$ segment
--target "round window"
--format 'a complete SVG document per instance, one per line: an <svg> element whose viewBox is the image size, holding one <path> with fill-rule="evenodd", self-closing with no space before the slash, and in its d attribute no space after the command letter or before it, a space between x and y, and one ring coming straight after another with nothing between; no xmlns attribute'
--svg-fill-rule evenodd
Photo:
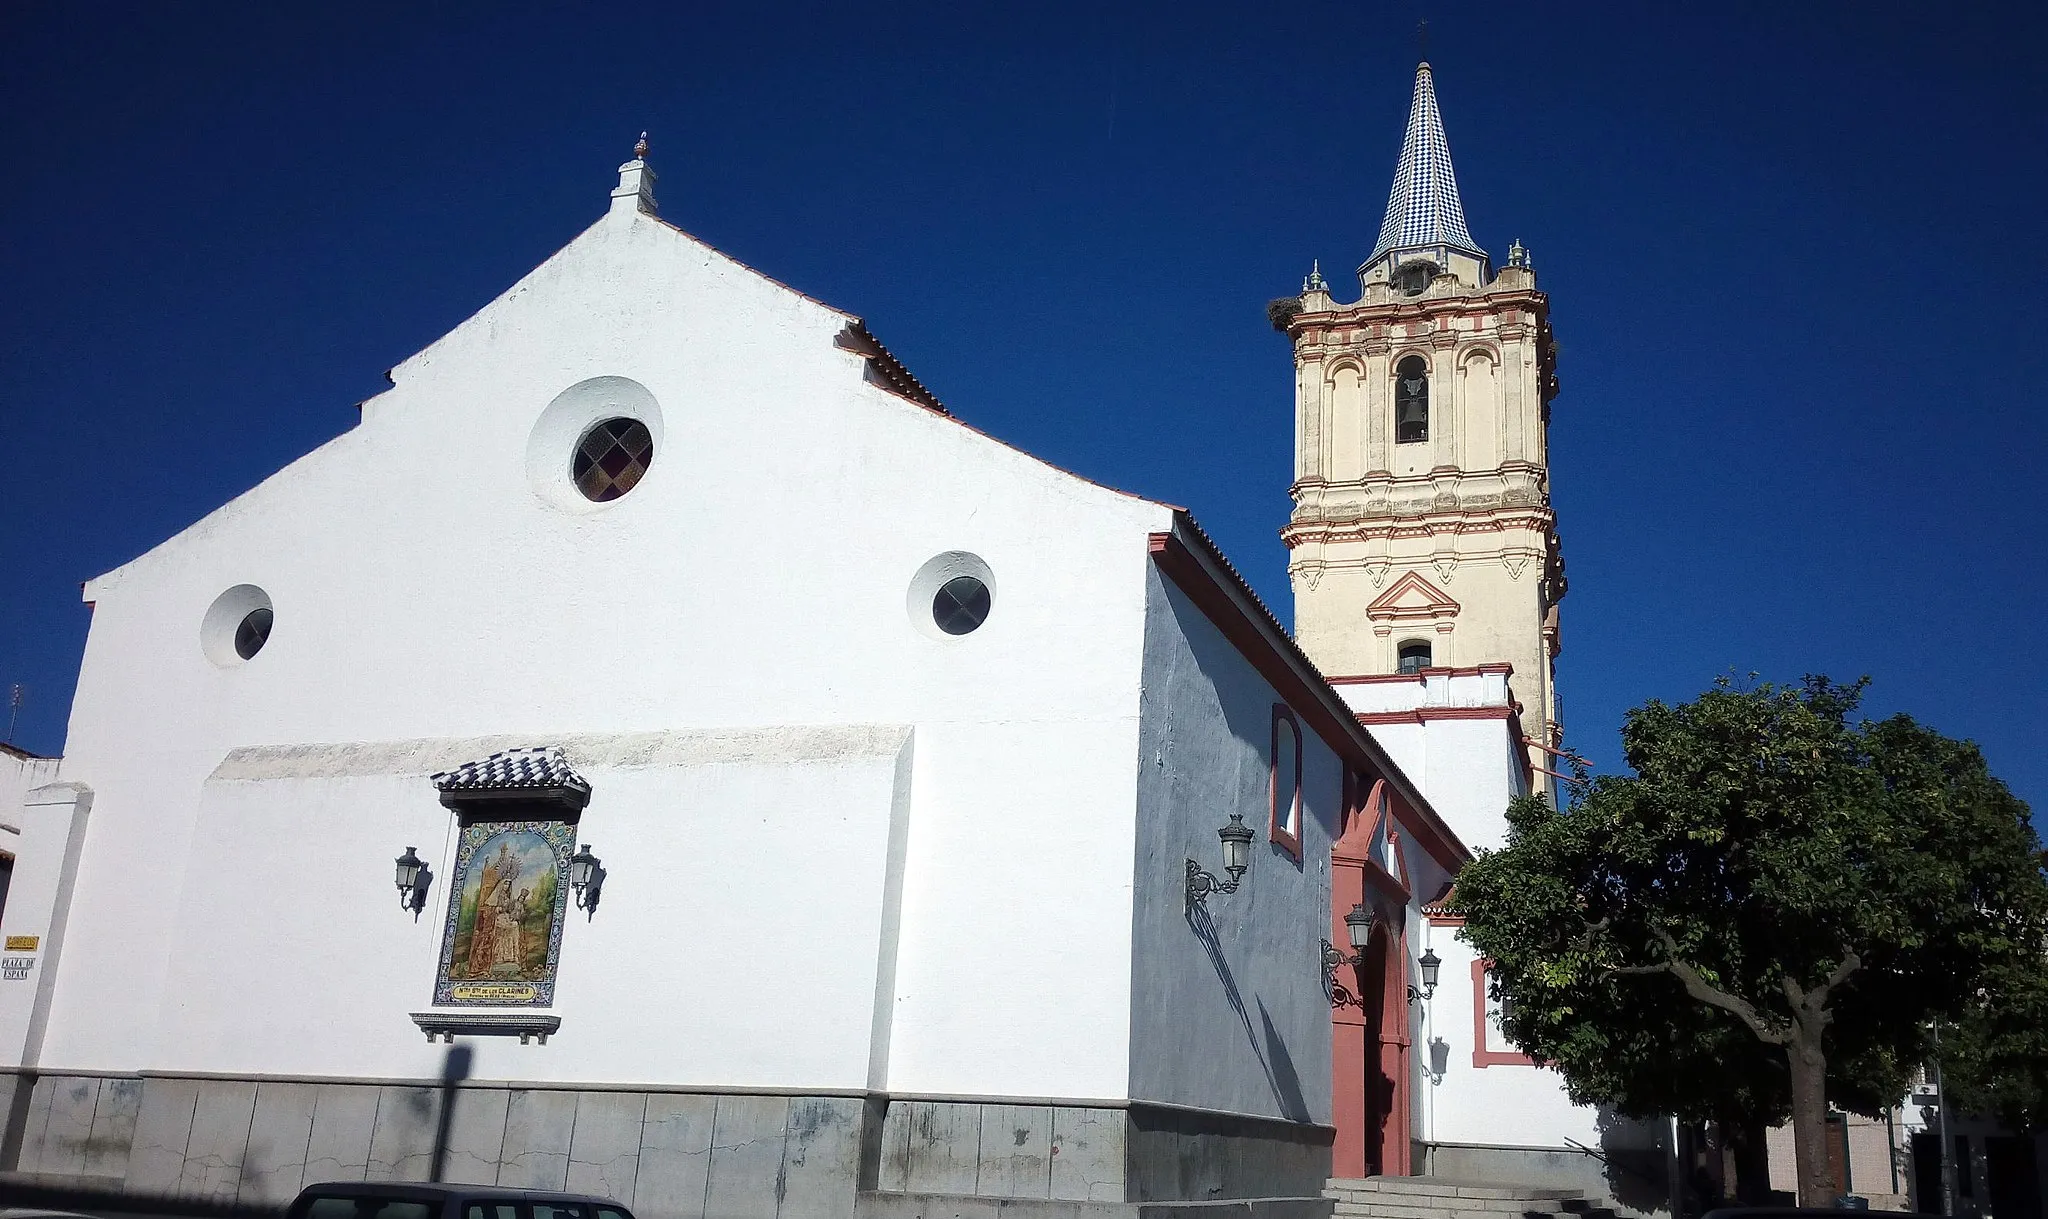
<svg viewBox="0 0 2048 1219"><path fill-rule="evenodd" d="M939 629L950 635L964 635L980 627L988 616L992 601L990 590L981 580L972 575L959 575L944 583L934 595L932 605L933 620Z"/></svg>
<svg viewBox="0 0 2048 1219"><path fill-rule="evenodd" d="M977 555L962 551L948 551L935 556L922 565L912 578L907 594L906 608L912 627L935 640L961 637L979 630L989 618L996 589L996 580L988 565Z"/></svg>
<svg viewBox="0 0 2048 1219"><path fill-rule="evenodd" d="M637 419L613 418L599 423L584 434L577 447L572 464L572 477L578 489L587 500L602 503L617 499L633 489L645 474L653 458L653 438L647 426Z"/></svg>
<svg viewBox="0 0 2048 1219"><path fill-rule="evenodd" d="M242 618L236 629L233 644L237 656L244 660L251 658L263 648L270 634L274 619L274 611L268 607L260 607L251 610Z"/></svg>
<svg viewBox="0 0 2048 1219"><path fill-rule="evenodd" d="M208 659L224 668L236 666L252 658L265 647L272 633L275 617L271 599L262 588L244 584L228 588L216 598L202 619L200 643Z"/></svg>

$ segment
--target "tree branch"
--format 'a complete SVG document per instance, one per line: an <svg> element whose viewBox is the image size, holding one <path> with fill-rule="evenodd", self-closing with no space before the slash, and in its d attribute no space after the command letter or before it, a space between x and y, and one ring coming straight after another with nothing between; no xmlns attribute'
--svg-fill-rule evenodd
<svg viewBox="0 0 2048 1219"><path fill-rule="evenodd" d="M1861 955L1851 949L1820 986L1803 991L1789 973L1780 976L1781 985L1796 1012L1808 1012L1818 1017L1822 1025L1832 1023L1833 1014L1826 1010L1825 1003L1831 992L1862 966Z"/></svg>
<svg viewBox="0 0 2048 1219"><path fill-rule="evenodd" d="M1702 1002L1733 1014L1766 1044L1783 1045L1789 1040L1786 1031L1771 1026L1751 1004L1714 986L1681 959L1676 942L1666 931L1659 929L1654 932L1664 948L1667 960L1654 965L1610 967L1612 973L1637 975L1667 973L1677 978L1691 996Z"/></svg>

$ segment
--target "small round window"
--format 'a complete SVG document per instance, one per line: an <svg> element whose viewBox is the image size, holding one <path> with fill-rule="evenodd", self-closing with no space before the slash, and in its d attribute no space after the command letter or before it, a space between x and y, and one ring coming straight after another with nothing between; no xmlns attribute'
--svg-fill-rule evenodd
<svg viewBox="0 0 2048 1219"><path fill-rule="evenodd" d="M265 591L253 585L242 584L231 587L217 596L206 612L201 622L200 641L207 658L222 668L233 667L251 659L265 647L272 633L275 617L271 599Z"/></svg>
<svg viewBox="0 0 2048 1219"><path fill-rule="evenodd" d="M943 640L968 635L980 629L990 616L997 585L994 574L981 558L965 551L948 551L932 557L915 572L907 591L906 608L912 627L930 638Z"/></svg>
<svg viewBox="0 0 2048 1219"><path fill-rule="evenodd" d="M250 659L263 648L270 635L274 620L274 611L266 606L253 609L246 614L237 625L233 641L234 650L238 657L244 660Z"/></svg>
<svg viewBox="0 0 2048 1219"><path fill-rule="evenodd" d="M932 605L933 620L939 629L950 635L964 635L980 627L987 618L992 604L992 597L988 586L973 575L959 575L944 583L934 595Z"/></svg>
<svg viewBox="0 0 2048 1219"><path fill-rule="evenodd" d="M584 434L576 450L572 465L572 476L579 491L588 500L601 503L617 499L633 489L645 474L653 459L653 438L647 426L637 419L613 418L599 423Z"/></svg>

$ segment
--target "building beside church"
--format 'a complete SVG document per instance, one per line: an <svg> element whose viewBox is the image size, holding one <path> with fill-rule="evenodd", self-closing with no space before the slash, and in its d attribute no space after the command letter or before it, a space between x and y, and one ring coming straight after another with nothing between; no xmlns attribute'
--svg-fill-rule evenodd
<svg viewBox="0 0 2048 1219"><path fill-rule="evenodd" d="M1519 251L1497 270L1467 232L1427 66L1421 68L1385 225L1347 305L1316 274L1276 319L1295 346L1297 455L1288 545L1298 633L1290 637L1183 509L1104 488L964 427L858 319L744 267L659 217L643 144L598 221L480 312L397 367L356 427L84 590L94 610L63 759L23 770L15 880L0 926L20 962L0 988L8 1119L0 1162L51 1179L267 1204L316 1179L432 1177L608 1193L646 1218L920 1215L955 1198L1115 1203L1315 1196L1328 1176L1423 1173L1595 1186L1652 1144L1566 1101L1555 1077L1499 1042L1484 978L1446 902L1469 847L1498 844L1509 797L1542 787L1560 736L1552 678L1564 576L1547 488L1545 436L1555 381L1546 302ZM802 501L763 512L767 466Z"/></svg>

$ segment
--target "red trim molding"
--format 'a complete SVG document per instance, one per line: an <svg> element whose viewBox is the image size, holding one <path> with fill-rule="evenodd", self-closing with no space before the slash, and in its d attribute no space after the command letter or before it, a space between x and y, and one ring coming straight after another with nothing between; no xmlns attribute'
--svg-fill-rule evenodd
<svg viewBox="0 0 2048 1219"><path fill-rule="evenodd" d="M1160 532L1149 535L1148 549L1158 569L1180 588L1298 715L1304 727L1314 731L1345 762L1387 782L1397 797L1393 811L1416 843L1452 874L1473 857L1388 755L1352 717L1351 711L1271 616L1186 514L1176 513L1176 521L1186 532ZM1198 554L1189 537L1206 552Z"/></svg>
<svg viewBox="0 0 2048 1219"><path fill-rule="evenodd" d="M1536 1061L1528 1055L1517 1051L1488 1050L1489 1025L1487 1009L1487 971L1491 963L1488 959L1475 959L1471 966L1474 1000L1474 1036L1473 1067L1478 1068L1497 1066L1537 1066Z"/></svg>
<svg viewBox="0 0 2048 1219"><path fill-rule="evenodd" d="M1300 830L1303 748L1300 724L1286 703L1275 703L1272 708L1272 737L1269 758L1269 839L1290 853L1298 865L1302 860ZM1279 770L1282 754L1281 725L1285 723L1292 748L1292 790L1282 793L1279 781Z"/></svg>
<svg viewBox="0 0 2048 1219"><path fill-rule="evenodd" d="M1513 708L1505 706L1482 706L1478 707L1425 707L1412 710L1355 713L1354 719L1362 725L1414 723L1420 724L1433 720L1507 720L1513 718Z"/></svg>
<svg viewBox="0 0 2048 1219"><path fill-rule="evenodd" d="M1333 686L1359 684L1403 683L1419 684L1428 676L1456 677L1494 674L1513 675L1513 665L1503 662L1491 662L1475 666L1459 667L1425 667L1412 673L1376 674L1333 676L1326 679Z"/></svg>

